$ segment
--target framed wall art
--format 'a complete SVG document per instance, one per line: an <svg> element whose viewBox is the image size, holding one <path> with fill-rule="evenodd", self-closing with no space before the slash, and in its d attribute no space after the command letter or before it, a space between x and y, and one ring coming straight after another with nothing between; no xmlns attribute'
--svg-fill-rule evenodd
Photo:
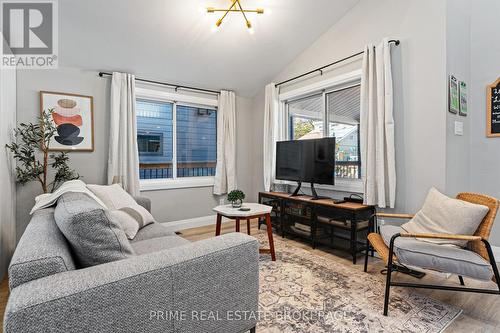
<svg viewBox="0 0 500 333"><path fill-rule="evenodd" d="M56 92L40 91L40 112L47 111L53 109L51 119L57 129L57 133L50 143L50 151L85 151L92 152L94 148L93 97L82 95Z"/></svg>
<svg viewBox="0 0 500 333"><path fill-rule="evenodd" d="M449 112L456 114L459 112L459 92L458 81L456 77L450 74L449 79L449 89L448 93L449 107Z"/></svg>

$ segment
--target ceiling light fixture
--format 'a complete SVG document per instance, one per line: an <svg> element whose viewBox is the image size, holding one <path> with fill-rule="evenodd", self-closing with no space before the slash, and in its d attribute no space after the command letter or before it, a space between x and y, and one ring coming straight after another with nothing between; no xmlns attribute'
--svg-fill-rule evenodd
<svg viewBox="0 0 500 333"><path fill-rule="evenodd" d="M252 23L247 19L246 13L251 13L264 14L264 9L258 8L253 10L247 9L243 9L242 4L241 6L240 0L231 0L231 6L227 9L220 9L212 7L206 7L207 13L211 13L222 12L224 13L221 18L218 19L215 24L216 28L220 27L223 21L229 12L239 12L243 15L247 29L248 28L249 33L253 33Z"/></svg>

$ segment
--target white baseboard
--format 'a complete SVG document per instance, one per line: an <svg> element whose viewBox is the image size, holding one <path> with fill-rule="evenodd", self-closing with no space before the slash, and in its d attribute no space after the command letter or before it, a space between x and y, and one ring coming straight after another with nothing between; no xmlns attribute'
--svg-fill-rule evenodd
<svg viewBox="0 0 500 333"><path fill-rule="evenodd" d="M162 222L162 225L169 229L169 231L175 232L186 229L206 226L211 225L215 225L216 221L216 215L210 215L194 218L182 220L167 222Z"/></svg>

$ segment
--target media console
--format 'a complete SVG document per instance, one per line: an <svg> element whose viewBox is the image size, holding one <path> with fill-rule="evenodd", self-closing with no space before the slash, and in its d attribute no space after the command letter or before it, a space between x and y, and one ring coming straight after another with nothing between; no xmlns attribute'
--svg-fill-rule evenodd
<svg viewBox="0 0 500 333"><path fill-rule="evenodd" d="M333 199L315 199L311 196L299 195L293 196L289 193L277 192L259 192L259 203L273 206L271 221L274 229L284 237L288 235L295 236L310 241L313 248L320 244L348 251L352 256L353 264L356 264L357 255L366 249L366 234L375 229L374 221L375 207L352 202L334 203ZM373 218L373 223L368 222Z"/></svg>

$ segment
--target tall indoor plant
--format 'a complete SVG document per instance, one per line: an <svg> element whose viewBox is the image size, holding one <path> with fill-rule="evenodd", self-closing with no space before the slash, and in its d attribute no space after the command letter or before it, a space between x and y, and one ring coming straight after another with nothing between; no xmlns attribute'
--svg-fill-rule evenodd
<svg viewBox="0 0 500 333"><path fill-rule="evenodd" d="M40 184L44 193L52 192L61 184L66 181L80 178L78 173L68 167L69 155L65 152L60 152L56 154L49 154L49 148L51 140L57 133L57 129L51 120L54 109L48 109L39 117L37 123L21 123L18 128L14 130L14 134L16 141L6 145L6 146L13 154L17 162L16 171L17 182L23 185L31 181L38 181ZM49 166L54 172L53 180L49 182Z"/></svg>

